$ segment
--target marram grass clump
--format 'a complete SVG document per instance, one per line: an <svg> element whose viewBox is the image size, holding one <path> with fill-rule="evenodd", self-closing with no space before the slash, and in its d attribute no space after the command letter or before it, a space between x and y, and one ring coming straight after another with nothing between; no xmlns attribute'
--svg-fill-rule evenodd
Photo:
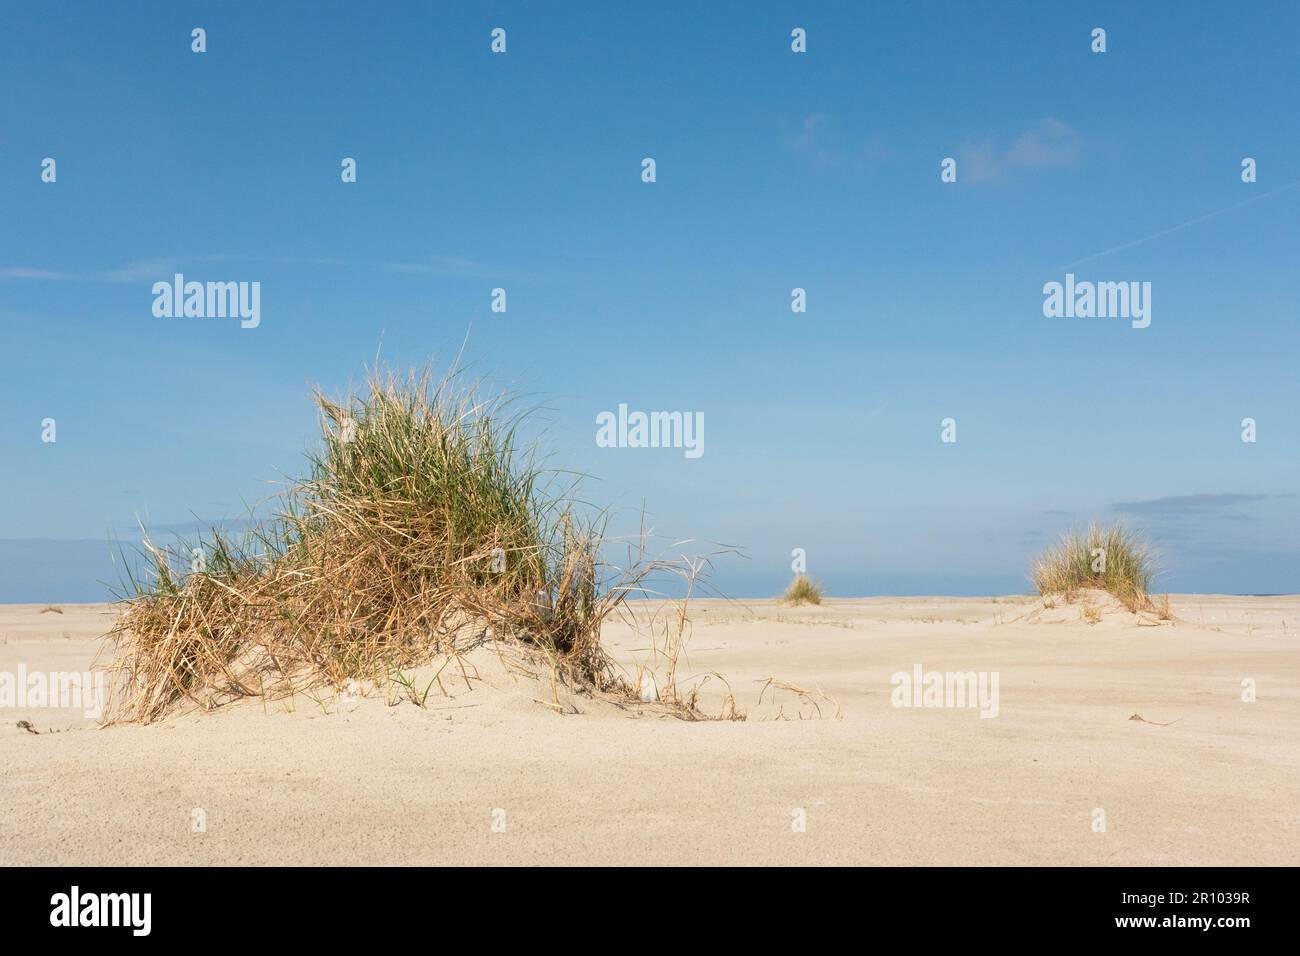
<svg viewBox="0 0 1300 956"><path fill-rule="evenodd" d="M1122 524L1103 527L1093 523L1084 532L1068 531L1056 545L1037 557L1031 569L1032 581L1041 596L1060 595L1067 601L1073 601L1083 589L1098 589L1109 593L1133 612L1150 609L1152 604L1148 591L1156 572L1153 550L1143 538Z"/></svg>
<svg viewBox="0 0 1300 956"><path fill-rule="evenodd" d="M782 597L783 602L795 606L806 604L820 605L825 591L822 586L803 574L796 574Z"/></svg>
<svg viewBox="0 0 1300 956"><path fill-rule="evenodd" d="M109 705L108 720L149 722L188 701L206 708L240 696L283 697L329 685L339 688L352 680L383 680L395 669L426 662L439 653L458 653L467 634L516 638L544 656L547 670L602 693L631 693L600 645L600 625L664 562L643 562L625 570L609 569L600 561L601 520L582 521L566 498L548 496L534 455L517 447L520 418L509 396L487 396L454 373L437 380L428 371L404 376L374 372L361 392L337 402L315 392L322 433L305 477L289 485L275 517L237 539L216 530L200 543L201 563L191 574L173 570L175 556L144 542L150 557L149 581L130 579L122 613L113 631L118 679Z"/></svg>

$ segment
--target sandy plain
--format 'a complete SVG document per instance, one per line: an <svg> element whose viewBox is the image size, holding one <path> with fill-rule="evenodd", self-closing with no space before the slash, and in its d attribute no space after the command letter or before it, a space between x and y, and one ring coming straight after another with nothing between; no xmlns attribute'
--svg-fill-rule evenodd
<svg viewBox="0 0 1300 956"><path fill-rule="evenodd" d="M85 710L0 700L0 864L1069 864L1115 866L1292 864L1300 857L1300 598L1174 595L1174 623L1133 616L1113 603L1103 606L1100 622L1085 622L1080 604L1046 607L1038 598L870 598L784 608L773 601L695 601L686 653L677 667L684 687L710 674L722 675L748 720L687 722L644 708L620 708L519 676L487 647L469 655L477 679L457 679L447 670L422 707L373 688L352 699L331 693L270 702L248 699L212 712L182 713L151 725L101 727ZM0 675L83 671L95 660L114 613L109 605L0 605ZM997 717L981 717L979 707L899 707L896 673L997 674ZM616 622L603 635L612 654L634 674L639 665L656 666L643 633ZM711 676L700 694L706 712L721 713L726 684ZM769 677L809 690L810 697L764 684ZM410 675L422 689L436 668Z"/></svg>

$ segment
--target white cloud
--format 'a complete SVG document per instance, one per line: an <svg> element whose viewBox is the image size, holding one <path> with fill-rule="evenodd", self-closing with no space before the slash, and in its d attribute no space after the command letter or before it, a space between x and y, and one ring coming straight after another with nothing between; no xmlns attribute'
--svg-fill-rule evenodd
<svg viewBox="0 0 1300 956"><path fill-rule="evenodd" d="M1046 168L1070 165L1078 160L1083 142L1082 134L1063 122L1049 117L1034 124L1005 145L994 137L986 137L968 142L959 152L961 177L970 182L984 182L998 180L1014 169Z"/></svg>
<svg viewBox="0 0 1300 956"><path fill-rule="evenodd" d="M887 158L890 154L880 134L876 134L870 139L855 145L845 145L834 140L844 138L835 136L833 119L825 114L813 113L803 118L798 132L787 136L784 142L785 148L792 153L806 157L819 166L830 168L855 168L867 163Z"/></svg>

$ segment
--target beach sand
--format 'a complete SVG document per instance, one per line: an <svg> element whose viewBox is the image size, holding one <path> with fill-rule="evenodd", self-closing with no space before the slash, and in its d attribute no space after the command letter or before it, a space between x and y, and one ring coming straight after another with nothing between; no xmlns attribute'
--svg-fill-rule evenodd
<svg viewBox="0 0 1300 956"><path fill-rule="evenodd" d="M1046 609L1034 598L872 598L789 609L768 601L694 602L692 634L677 672L683 680L714 672L725 677L749 721L688 722L561 693L511 673L488 647L470 654L481 680L466 684L444 669L445 696L435 684L424 707L374 696L248 700L207 713L187 713L147 726L98 727L79 710L0 707L0 862L7 865L278 864L955 864L1201 865L1294 864L1300 853L1300 597L1253 598L1186 595L1172 598L1178 622L1158 624L1110 605L1096 624L1083 622L1078 604ZM88 667L113 616L109 606L65 605L62 613L0 605L0 673L70 671ZM976 708L892 707L891 674L924 670L998 674L998 716L984 719ZM646 640L613 623L604 632L610 651L630 667L647 660ZM816 708L791 691L760 692L769 676L823 693ZM725 688L715 677L706 684L701 705L717 714ZM1256 682L1258 700L1242 701L1244 679ZM422 669L414 678L421 691L436 669ZM1105 833L1093 828L1104 810Z"/></svg>

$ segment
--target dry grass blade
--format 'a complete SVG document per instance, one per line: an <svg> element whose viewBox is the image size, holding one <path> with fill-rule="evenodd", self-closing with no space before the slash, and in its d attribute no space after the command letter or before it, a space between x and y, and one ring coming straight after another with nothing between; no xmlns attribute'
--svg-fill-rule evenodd
<svg viewBox="0 0 1300 956"><path fill-rule="evenodd" d="M1170 726L1182 720L1182 718L1178 718L1172 721L1166 722L1161 722L1148 720L1137 713L1133 713L1127 720L1147 723L1156 726Z"/></svg>
<svg viewBox="0 0 1300 956"><path fill-rule="evenodd" d="M759 704L763 704L764 694L772 690L772 702L776 703L776 691L783 690L796 694L801 700L800 718L803 718L802 705L810 705L815 712L817 718L823 718L823 714L820 703L825 703L834 707L833 717L837 719L841 717L842 713L839 703L833 697L819 689L810 691L787 681L781 680L774 677L769 677L764 681L759 693Z"/></svg>

